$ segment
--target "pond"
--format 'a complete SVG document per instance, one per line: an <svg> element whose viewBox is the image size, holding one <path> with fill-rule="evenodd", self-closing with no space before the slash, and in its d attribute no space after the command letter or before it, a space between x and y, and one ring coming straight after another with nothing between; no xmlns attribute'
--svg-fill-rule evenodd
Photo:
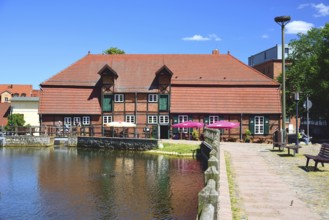
<svg viewBox="0 0 329 220"><path fill-rule="evenodd" d="M149 154L141 152L79 150L75 148L56 147L48 148L0 148L0 219L195 219L197 214L197 199L198 193L204 186L204 180L202 166L198 160L190 158L183 158Z"/></svg>

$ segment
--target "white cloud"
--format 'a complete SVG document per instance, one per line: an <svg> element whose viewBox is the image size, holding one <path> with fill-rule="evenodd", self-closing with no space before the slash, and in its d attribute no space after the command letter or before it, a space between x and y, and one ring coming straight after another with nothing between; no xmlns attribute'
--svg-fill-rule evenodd
<svg viewBox="0 0 329 220"><path fill-rule="evenodd" d="M286 25L287 32L285 33L290 34L306 33L309 30L314 27L314 24L305 22L303 21L292 21Z"/></svg>
<svg viewBox="0 0 329 220"><path fill-rule="evenodd" d="M270 35L264 34L260 37L263 39L266 39L270 37L268 36Z"/></svg>
<svg viewBox="0 0 329 220"><path fill-rule="evenodd" d="M209 37L211 40L220 41L221 41L221 38L219 37L215 34L210 34Z"/></svg>
<svg viewBox="0 0 329 220"><path fill-rule="evenodd" d="M329 5L325 5L322 3L318 4L312 4L312 7L316 9L317 13L318 14L313 15L316 17L321 17L328 16L329 14Z"/></svg>
<svg viewBox="0 0 329 220"><path fill-rule="evenodd" d="M219 41L222 39L215 34L210 34L206 37L205 37L201 35L194 35L191 37L186 37L182 38L182 40L191 41L211 41L209 40Z"/></svg>
<svg viewBox="0 0 329 220"><path fill-rule="evenodd" d="M302 9L311 5L309 4L305 3L307 4L301 4L296 8L301 9Z"/></svg>
<svg viewBox="0 0 329 220"><path fill-rule="evenodd" d="M301 9L308 7L311 7L315 9L316 10L316 14L313 15L316 17L324 17L329 15L329 5L326 5L322 3L317 4L311 3L309 4L301 4L296 8Z"/></svg>

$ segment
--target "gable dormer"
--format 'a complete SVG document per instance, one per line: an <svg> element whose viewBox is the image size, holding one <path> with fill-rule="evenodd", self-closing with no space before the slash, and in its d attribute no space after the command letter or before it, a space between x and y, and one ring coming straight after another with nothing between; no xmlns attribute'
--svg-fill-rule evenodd
<svg viewBox="0 0 329 220"><path fill-rule="evenodd" d="M101 77L102 87L102 91L105 92L113 93L114 89L115 81L118 77L118 74L107 64L105 64L98 72L98 73Z"/></svg>
<svg viewBox="0 0 329 220"><path fill-rule="evenodd" d="M156 72L156 76L158 85L159 93L166 94L170 92L171 79L173 74L171 70L165 65L164 65Z"/></svg>

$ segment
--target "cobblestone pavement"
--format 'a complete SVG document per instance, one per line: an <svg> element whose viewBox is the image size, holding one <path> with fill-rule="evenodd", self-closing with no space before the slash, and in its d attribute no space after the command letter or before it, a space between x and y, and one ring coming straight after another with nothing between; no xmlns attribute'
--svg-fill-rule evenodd
<svg viewBox="0 0 329 220"><path fill-rule="evenodd" d="M320 144L308 145L303 145L299 152L295 157L288 155L287 150L283 151L273 150L272 145L266 144L250 144L223 142L220 147L225 151L229 153L233 171L235 174L234 181L237 184L242 208L246 213L248 219L329 219L329 165L326 163L324 168L319 163L317 172L309 171L305 168L306 160L303 153L318 155ZM314 167L314 162L310 161L309 166L311 171Z"/></svg>

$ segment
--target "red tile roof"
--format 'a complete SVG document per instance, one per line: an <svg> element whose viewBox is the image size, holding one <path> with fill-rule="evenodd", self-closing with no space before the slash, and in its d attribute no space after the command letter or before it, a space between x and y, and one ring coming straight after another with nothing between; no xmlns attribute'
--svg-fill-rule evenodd
<svg viewBox="0 0 329 220"><path fill-rule="evenodd" d="M0 103L0 126L4 126L7 125L8 120L7 119L8 115L10 111L10 103Z"/></svg>
<svg viewBox="0 0 329 220"><path fill-rule="evenodd" d="M201 113L237 114L243 113L246 114L281 114L280 90L278 88L270 87L217 87L172 87L171 104L171 113Z"/></svg>
<svg viewBox="0 0 329 220"><path fill-rule="evenodd" d="M95 55L89 54L67 68L41 84L43 86L59 85L66 86L94 86L101 77L97 74L105 65L109 65L118 75L115 86L116 92L127 92L131 91L138 92L147 92L155 77L156 72L165 65L173 72L172 84L204 84L227 85L278 85L277 83L263 74L244 64L229 54L212 54L190 55L174 55L166 54L162 55L132 54L102 55Z"/></svg>
<svg viewBox="0 0 329 220"><path fill-rule="evenodd" d="M39 114L75 114L73 115L81 114L96 115L101 113L99 98L100 94L96 94L98 93L93 90L93 88L66 88L65 89L61 88L60 89L56 88L43 88L41 93L39 105Z"/></svg>
<svg viewBox="0 0 329 220"><path fill-rule="evenodd" d="M22 84L23 85L17 84L0 84L0 94L6 91L7 91L12 94L18 93L20 97L24 92L26 95L26 97L30 97L32 94L33 89L32 85L28 85Z"/></svg>

